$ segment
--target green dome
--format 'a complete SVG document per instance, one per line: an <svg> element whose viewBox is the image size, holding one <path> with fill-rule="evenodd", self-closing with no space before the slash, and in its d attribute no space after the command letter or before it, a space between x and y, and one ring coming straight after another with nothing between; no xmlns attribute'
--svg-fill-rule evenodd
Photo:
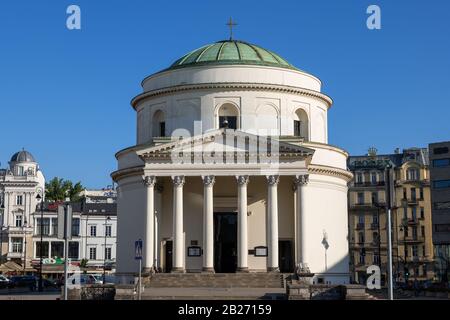
<svg viewBox="0 0 450 320"><path fill-rule="evenodd" d="M168 69L168 70L186 67L206 65L257 65L277 67L297 70L299 70L275 53L255 45L236 40L224 40L201 47L185 55L173 63Z"/></svg>

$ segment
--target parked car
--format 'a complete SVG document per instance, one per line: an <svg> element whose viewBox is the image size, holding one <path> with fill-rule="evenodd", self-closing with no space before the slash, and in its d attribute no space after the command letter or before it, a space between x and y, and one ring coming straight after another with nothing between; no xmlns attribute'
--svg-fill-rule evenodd
<svg viewBox="0 0 450 320"><path fill-rule="evenodd" d="M27 287L31 289L29 290L34 290L37 288L38 282L38 278L34 276L12 276L10 280L10 287Z"/></svg>
<svg viewBox="0 0 450 320"><path fill-rule="evenodd" d="M9 287L11 282L9 279L2 275L0 275L0 289Z"/></svg>

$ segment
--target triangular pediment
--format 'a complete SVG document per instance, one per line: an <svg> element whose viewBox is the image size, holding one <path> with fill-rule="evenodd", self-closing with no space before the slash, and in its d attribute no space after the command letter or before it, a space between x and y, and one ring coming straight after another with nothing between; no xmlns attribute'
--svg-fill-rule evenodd
<svg viewBox="0 0 450 320"><path fill-rule="evenodd" d="M314 150L302 146L280 141L273 137L260 136L238 130L228 129L219 129L195 136L186 138L173 139L169 142L153 146L147 147L137 151L137 155L144 161L151 158L176 157L189 155L198 156L206 154L222 154L226 157L235 156L260 157L288 157L303 158L312 157Z"/></svg>

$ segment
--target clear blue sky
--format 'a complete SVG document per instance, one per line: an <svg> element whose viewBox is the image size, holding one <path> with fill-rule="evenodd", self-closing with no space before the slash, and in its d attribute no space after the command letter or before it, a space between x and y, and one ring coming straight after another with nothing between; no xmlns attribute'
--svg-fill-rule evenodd
<svg viewBox="0 0 450 320"><path fill-rule="evenodd" d="M35 155L47 179L58 176L78 181L91 188L99 188L111 183L109 174L116 168L115 152L135 143L135 114L129 103L131 98L140 92L140 81L146 76L167 66L185 53L205 44L228 38L228 32L225 23L230 15L238 22L234 37L275 51L296 66L319 77L324 82L323 91L334 99L334 105L329 112L329 141L355 154L362 154L371 146L376 146L381 153L391 152L397 147L426 146L429 142L450 140L450 43L449 0L390 1L375 0L257 1L209 1L85 0L31 1L1 1L0 9L0 160L4 168L12 154L24 147ZM82 31L66 30L66 7L71 4L80 5L82 12ZM382 30L372 32L366 28L366 8L371 4L380 5L382 12Z"/></svg>

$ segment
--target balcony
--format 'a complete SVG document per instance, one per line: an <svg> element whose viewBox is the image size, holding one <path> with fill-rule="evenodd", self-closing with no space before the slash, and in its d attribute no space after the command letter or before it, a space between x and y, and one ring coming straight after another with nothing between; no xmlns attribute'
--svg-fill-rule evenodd
<svg viewBox="0 0 450 320"><path fill-rule="evenodd" d="M377 223L371 223L371 229L374 230L378 230L379 226L379 224Z"/></svg>
<svg viewBox="0 0 450 320"><path fill-rule="evenodd" d="M365 224L363 223L357 223L356 228L358 230L364 230L365 228Z"/></svg>
<svg viewBox="0 0 450 320"><path fill-rule="evenodd" d="M8 252L7 255L7 259L23 259L23 252Z"/></svg>
<svg viewBox="0 0 450 320"><path fill-rule="evenodd" d="M418 223L418 219L416 218L412 219L408 219L408 222L407 220L408 225L417 225Z"/></svg>
<svg viewBox="0 0 450 320"><path fill-rule="evenodd" d="M371 187L384 186L385 184L385 182L383 181L379 181L375 183L369 182L354 182L353 185L355 187Z"/></svg>
<svg viewBox="0 0 450 320"><path fill-rule="evenodd" d="M401 242L408 243L420 243L425 241L425 237L423 236L408 236L401 240Z"/></svg>

